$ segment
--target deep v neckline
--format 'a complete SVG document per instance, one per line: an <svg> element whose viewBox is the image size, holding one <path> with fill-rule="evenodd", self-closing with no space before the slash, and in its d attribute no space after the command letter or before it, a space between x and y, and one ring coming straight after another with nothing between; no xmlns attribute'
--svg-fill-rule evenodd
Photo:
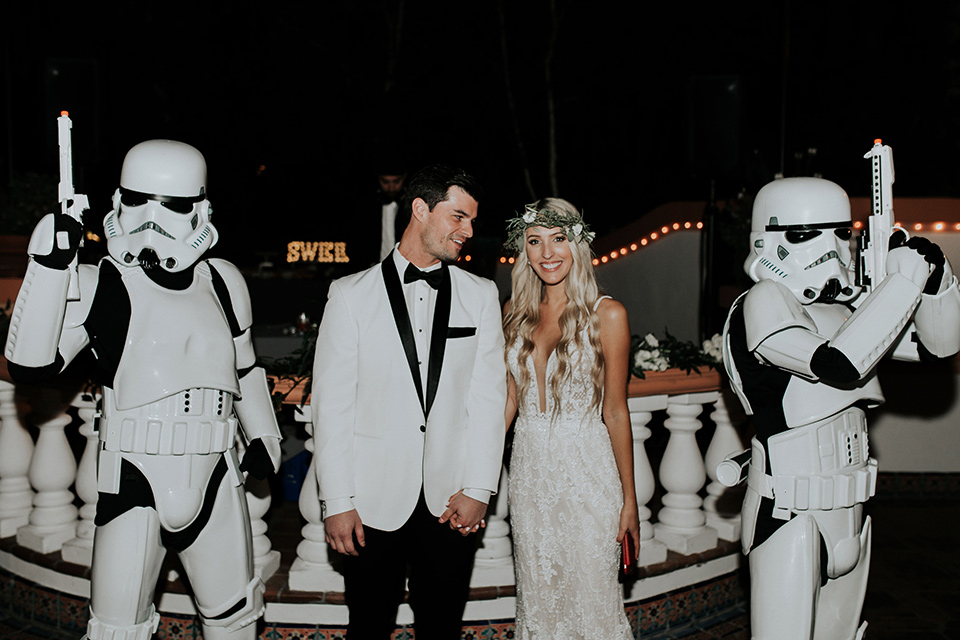
<svg viewBox="0 0 960 640"><path fill-rule="evenodd" d="M544 376L542 382L539 376L533 354L530 357L530 363L533 369L534 377L537 387L537 407L540 414L545 415L547 411L546 382L549 376L551 360L555 359L558 342L548 355L544 368Z"/></svg>

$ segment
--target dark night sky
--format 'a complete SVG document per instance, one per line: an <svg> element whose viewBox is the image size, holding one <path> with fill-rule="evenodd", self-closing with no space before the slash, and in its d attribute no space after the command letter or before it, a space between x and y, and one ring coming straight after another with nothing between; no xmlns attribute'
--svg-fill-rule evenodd
<svg viewBox="0 0 960 640"><path fill-rule="evenodd" d="M1 170L5 178L26 171L56 171L55 117L63 107L73 115L78 183L90 196L95 221L107 210L125 150L141 140L164 136L192 143L206 155L210 171L209 189L224 254L242 264L254 263L253 250L281 251L286 240L356 238L362 233L350 205L371 188L378 157L398 150L412 168L432 160L461 164L480 176L487 190L478 235L500 237L502 221L529 200L507 98L502 33L520 133L538 197L548 195L544 57L551 33L548 0L503 2L503 28L497 2L404 2L398 30L398 0L298 3L206 3L174 1L116 12L57 2L8 2L0 12L5 48ZM714 177L719 199L759 187L784 165L787 176L820 172L856 195L867 195L870 169L861 157L878 136L895 148L898 196L958 196L960 167L960 12L956 3L770 2L716 3L696 10L691 3L618 3L555 0L564 9L552 69L556 108L560 194L582 207L601 234L626 224L653 206L673 199L705 199ZM55 204L56 175L51 174L51 209Z"/></svg>

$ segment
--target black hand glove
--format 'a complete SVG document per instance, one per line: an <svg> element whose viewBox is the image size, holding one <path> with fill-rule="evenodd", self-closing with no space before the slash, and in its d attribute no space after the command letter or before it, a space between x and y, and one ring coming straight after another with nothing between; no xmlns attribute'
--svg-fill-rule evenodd
<svg viewBox="0 0 960 640"><path fill-rule="evenodd" d="M898 227L895 227L892 232L888 242L888 251L897 248L906 244L907 240L907 236L905 232Z"/></svg>
<svg viewBox="0 0 960 640"><path fill-rule="evenodd" d="M914 236L907 241L906 246L912 249L924 257L925 261L935 267L927 279L923 293L931 295L936 295L939 291L944 274L945 257L940 247L926 238Z"/></svg>
<svg viewBox="0 0 960 640"><path fill-rule="evenodd" d="M75 257L79 248L83 230L82 224L69 215L59 213L54 215L54 239L52 251L46 255L33 255L34 260L43 266L51 269L66 270ZM58 246L57 236L62 232L66 232L68 236L68 248L62 249Z"/></svg>
<svg viewBox="0 0 960 640"><path fill-rule="evenodd" d="M262 439L255 439L250 443L245 452L240 465L241 472L248 472L258 479L263 479L274 472L274 468L273 463L267 451Z"/></svg>

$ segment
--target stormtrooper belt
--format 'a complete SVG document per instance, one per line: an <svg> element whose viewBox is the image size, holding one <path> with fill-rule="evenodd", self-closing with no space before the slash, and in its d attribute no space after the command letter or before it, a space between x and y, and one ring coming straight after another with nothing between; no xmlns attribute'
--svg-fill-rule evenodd
<svg viewBox="0 0 960 640"><path fill-rule="evenodd" d="M764 460L758 460L755 452L748 473L748 486L761 495L774 500L773 516L787 521L791 512L811 510L828 510L848 507L865 502L875 493L877 469L877 462L868 456L866 424L863 412L857 408L848 410L824 420L778 434L768 439L767 448L773 475L766 475Z"/></svg>
<svg viewBox="0 0 960 640"><path fill-rule="evenodd" d="M204 454L224 452L235 447L238 422L232 415L232 395L213 389L191 389L148 405L125 411L107 408L107 415L98 420L99 437L104 450L161 455ZM105 393L105 406L110 407L109 399Z"/></svg>

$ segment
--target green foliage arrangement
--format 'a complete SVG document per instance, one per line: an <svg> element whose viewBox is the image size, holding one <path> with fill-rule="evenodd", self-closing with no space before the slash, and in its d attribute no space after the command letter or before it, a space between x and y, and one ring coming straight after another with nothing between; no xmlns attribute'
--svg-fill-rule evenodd
<svg viewBox="0 0 960 640"><path fill-rule="evenodd" d="M631 343L631 374L643 380L647 371L664 371L670 368L679 368L688 373L693 372L700 373L699 367L717 368L722 360L721 336L717 333L710 339L705 341L699 346L690 341L681 341L665 330L664 338L658 338L649 333L644 337L632 336Z"/></svg>

